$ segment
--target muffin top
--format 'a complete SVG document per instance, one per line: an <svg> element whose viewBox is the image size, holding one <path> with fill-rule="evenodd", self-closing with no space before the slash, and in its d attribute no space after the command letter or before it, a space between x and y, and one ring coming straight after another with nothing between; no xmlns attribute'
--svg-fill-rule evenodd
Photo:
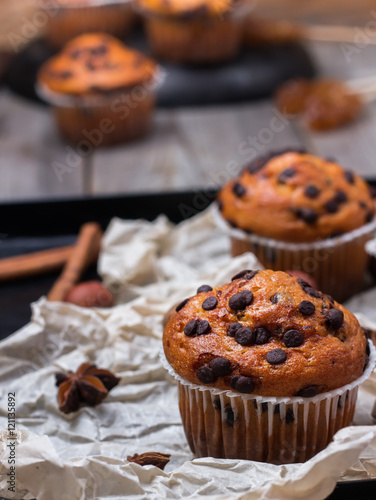
<svg viewBox="0 0 376 500"><path fill-rule="evenodd" d="M281 154L271 153L255 160L245 168L239 177L229 182L218 194L218 203L223 217L233 226L257 235L287 242L310 242L341 235L360 227L372 220L375 214L375 207L370 188L366 182L353 172L344 169L335 162L300 152L289 151Z"/></svg>
<svg viewBox="0 0 376 500"><path fill-rule="evenodd" d="M256 271L244 270L234 277L231 283L213 289L207 285L200 287L196 295L179 304L165 327L163 341L166 358L177 374L189 382L225 390L264 396L309 397L341 387L362 376L367 357L366 351L367 345L366 337L355 316L328 296L314 289L302 279L297 279L281 271Z"/></svg>
<svg viewBox="0 0 376 500"><path fill-rule="evenodd" d="M174 16L183 17L186 19L201 17L220 15L230 12L235 2L232 0L138 0L138 4L141 9L146 11L165 16Z"/></svg>
<svg viewBox="0 0 376 500"><path fill-rule="evenodd" d="M109 35L100 33L93 33L79 36L70 41L59 54L48 60L41 68L38 74L38 84L56 92L75 95L88 94L95 94L130 87L150 81L156 71L156 64L139 52L126 47L117 39Z"/></svg>

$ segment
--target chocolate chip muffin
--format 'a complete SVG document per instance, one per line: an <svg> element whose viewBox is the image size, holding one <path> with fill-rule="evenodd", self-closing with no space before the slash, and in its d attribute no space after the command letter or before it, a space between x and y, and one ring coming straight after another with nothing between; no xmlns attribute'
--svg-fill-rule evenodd
<svg viewBox="0 0 376 500"><path fill-rule="evenodd" d="M144 18L144 22L151 49L156 56L166 60L184 63L215 63L234 58L240 50L242 35L242 24L239 10L241 5L241 0L226 0L222 1L208 0L137 0L136 4L141 14Z"/></svg>
<svg viewBox="0 0 376 500"><path fill-rule="evenodd" d="M99 146L136 139L148 132L155 103L155 90L157 67L153 61L137 51L128 48L115 38L109 35L100 33L92 33L77 37L68 43L61 52L47 61L38 72L38 90L40 95L54 106L55 115L61 132L70 142L81 145L87 149Z"/></svg>
<svg viewBox="0 0 376 500"><path fill-rule="evenodd" d="M180 408L187 437L193 451L198 456L212 455L216 457L253 459L278 463L304 461L325 447L336 431L350 423L353 416L358 384L369 374L372 367L363 375L368 362L369 350L366 337L355 316L327 295L313 288L306 282L282 272L245 270L234 276L231 283L213 289L207 285L199 289L197 294L178 305L166 326L163 337L164 354L172 372L179 382Z"/></svg>
<svg viewBox="0 0 376 500"><path fill-rule="evenodd" d="M298 269L313 275L321 289L340 300L347 298L349 290L354 294L361 286L367 261L363 246L375 229L375 204L368 184L352 171L346 170L334 161L321 158L299 151L288 151L280 153L272 153L255 160L243 170L240 176L227 184L218 194L218 204L221 214L220 219L226 221L227 228L236 228L231 233L234 255L253 250L265 267L279 270Z"/></svg>
<svg viewBox="0 0 376 500"><path fill-rule="evenodd" d="M46 40L53 48L62 48L68 41L81 34L93 32L105 32L123 39L130 32L135 20L135 14L133 9L131 0L56 0L53 2L40 2L42 8L48 16L48 21L46 27Z"/></svg>

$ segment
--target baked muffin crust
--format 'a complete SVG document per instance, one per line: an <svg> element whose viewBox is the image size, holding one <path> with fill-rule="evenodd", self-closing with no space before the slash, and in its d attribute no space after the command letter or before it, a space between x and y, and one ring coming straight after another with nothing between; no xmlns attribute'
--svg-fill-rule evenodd
<svg viewBox="0 0 376 500"><path fill-rule="evenodd" d="M283 272L265 271L243 271L229 284L199 293L180 304L166 326L163 337L164 352L168 361L178 375L191 383L260 396L309 397L341 387L361 377L366 361L366 337L355 316L328 296L314 289L310 285Z"/></svg>
<svg viewBox="0 0 376 500"><path fill-rule="evenodd" d="M138 4L140 8L153 13L165 16L179 17L183 17L187 19L198 17L221 15L230 12L234 1L228 0L147 0L138 0Z"/></svg>
<svg viewBox="0 0 376 500"><path fill-rule="evenodd" d="M116 38L106 34L98 33L92 33L79 36L69 42L60 53L49 60L43 65L38 74L38 83L43 86L55 92L72 95L89 95L129 88L152 79L156 71L156 65L153 61L137 51L127 48Z"/></svg>
<svg viewBox="0 0 376 500"><path fill-rule="evenodd" d="M375 206L369 187L366 182L357 175L344 169L335 162L300 152L289 151L281 154L271 154L257 159L245 168L239 178L232 180L218 194L218 203L223 216L230 224L248 232L253 232L260 236L268 237L287 242L310 242L344 234L362 226L373 219L375 214Z"/></svg>

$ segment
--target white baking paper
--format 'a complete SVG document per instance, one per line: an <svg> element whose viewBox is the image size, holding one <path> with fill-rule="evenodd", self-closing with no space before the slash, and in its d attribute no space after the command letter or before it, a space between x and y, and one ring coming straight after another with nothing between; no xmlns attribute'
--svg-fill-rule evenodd
<svg viewBox="0 0 376 500"><path fill-rule="evenodd" d="M191 294L203 283L217 285L227 282L236 271L261 268L251 253L230 260L228 240L216 230L210 209L176 227L160 216L155 222L113 220L105 235L98 269L107 284L115 293L117 305L110 309L87 309L64 303L50 303L43 297L33 305L32 322L0 343L0 466L0 496L7 498L49 500L198 498L255 499L324 499L332 490L339 479L362 479L376 476L376 428L371 417L371 399L376 397L376 379L362 385L355 426L342 429L325 450L305 464L278 466L247 461L204 458L194 460L186 441L180 418L176 386L162 367L159 358L164 318L173 305ZM115 372L121 379L120 384L112 390L102 404L94 408L83 407L76 413L64 415L57 408L54 374L58 371L75 369L86 360ZM16 493L9 491L9 443L14 443L7 432L8 394L12 391L16 396ZM127 456L148 451L171 453L171 460L164 472L152 466L143 467L127 461ZM361 301L357 306L357 311L369 316Z"/></svg>

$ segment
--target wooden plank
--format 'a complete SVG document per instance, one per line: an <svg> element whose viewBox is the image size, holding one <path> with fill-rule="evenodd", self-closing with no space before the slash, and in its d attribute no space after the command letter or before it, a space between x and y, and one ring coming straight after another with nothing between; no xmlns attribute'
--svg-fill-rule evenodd
<svg viewBox="0 0 376 500"><path fill-rule="evenodd" d="M192 108L175 111L158 111L154 133L149 138L136 144L123 146L116 148L96 151L93 158L93 184L95 193L104 193L175 190L202 188L220 186L227 179L237 174L243 165L259 154L271 149L301 145L290 124L282 121L280 115L271 105L270 100L254 104L244 104L207 108ZM253 147L248 143L249 138L258 139L258 146ZM277 129L274 133L271 127Z"/></svg>
<svg viewBox="0 0 376 500"><path fill-rule="evenodd" d="M0 94L0 180L0 201L28 199L37 199L78 195L83 193L83 168L85 161L76 154L72 158L68 156L70 150L68 145L61 140L55 128L52 115L49 109L22 99L3 90Z"/></svg>
<svg viewBox="0 0 376 500"><path fill-rule="evenodd" d="M192 163L190 156L176 131L175 111L160 111L156 113L153 130L149 136L136 142L105 149L97 149L92 158L93 183L93 194L105 193L140 192L184 189L189 185L194 185L197 174L198 166Z"/></svg>

